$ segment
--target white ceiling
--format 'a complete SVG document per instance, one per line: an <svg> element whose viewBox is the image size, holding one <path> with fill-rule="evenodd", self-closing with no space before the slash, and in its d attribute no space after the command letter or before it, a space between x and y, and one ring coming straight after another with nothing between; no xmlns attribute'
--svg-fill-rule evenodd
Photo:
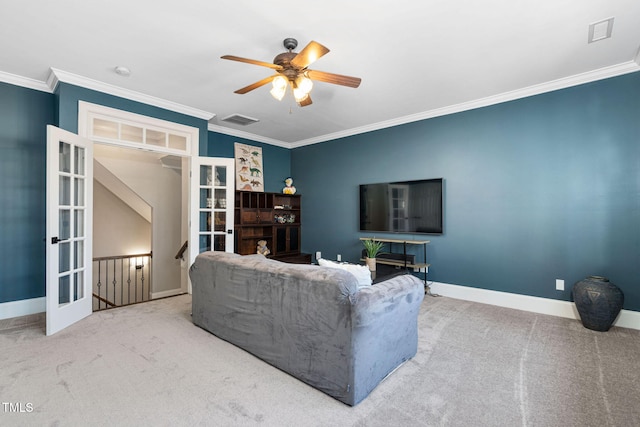
<svg viewBox="0 0 640 427"><path fill-rule="evenodd" d="M312 1L304 2L228 0L120 0L98 1L56 0L0 0L0 80L49 91L57 81L65 81L211 119L209 129L287 147L294 147L535 94L590 81L640 70L640 0L478 0ZM225 53L266 62L285 50L281 42L288 36L299 40L298 51L313 39L332 50L308 68L363 78L358 89L316 82L312 91L313 105L298 108L289 92L281 103L269 96L269 84L242 96L232 92L272 74L269 68L219 59ZM612 38L588 44L589 24L614 17ZM259 119L259 123L243 126L228 124L219 120L234 113ZM113 71L116 65L129 67L132 75L123 78Z"/></svg>

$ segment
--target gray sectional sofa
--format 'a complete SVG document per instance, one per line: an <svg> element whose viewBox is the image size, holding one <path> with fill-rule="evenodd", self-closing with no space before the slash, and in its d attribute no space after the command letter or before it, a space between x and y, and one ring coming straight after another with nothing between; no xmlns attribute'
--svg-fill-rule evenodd
<svg viewBox="0 0 640 427"><path fill-rule="evenodd" d="M424 295L423 282L410 274L397 276L377 284L359 289L354 275L346 271L313 265L288 264L266 258L261 255L240 255L221 252L206 252L199 255L190 269L193 293L192 298L192 317L194 324L235 345L329 395L349 405L355 405L364 399L389 373L417 353L417 318Z"/></svg>

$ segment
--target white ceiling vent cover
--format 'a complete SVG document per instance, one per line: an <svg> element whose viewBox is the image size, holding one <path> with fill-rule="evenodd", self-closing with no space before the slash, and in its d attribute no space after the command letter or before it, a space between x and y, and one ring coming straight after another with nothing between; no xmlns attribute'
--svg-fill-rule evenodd
<svg viewBox="0 0 640 427"><path fill-rule="evenodd" d="M601 40L606 39L611 37L614 17L613 17L597 22L593 23L589 25L589 30L588 43L592 43Z"/></svg>
<svg viewBox="0 0 640 427"><path fill-rule="evenodd" d="M254 123L258 122L260 120L258 119L238 114L233 114L228 116L221 119L221 120L226 122L244 126Z"/></svg>

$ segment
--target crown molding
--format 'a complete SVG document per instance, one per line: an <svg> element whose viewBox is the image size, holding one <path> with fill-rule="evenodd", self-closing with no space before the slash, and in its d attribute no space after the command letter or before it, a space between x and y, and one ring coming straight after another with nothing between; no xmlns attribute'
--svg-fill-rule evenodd
<svg viewBox="0 0 640 427"><path fill-rule="evenodd" d="M248 132L230 128L219 126L220 125L208 124L208 130L214 132L224 134L254 141L268 144L285 148L292 148L292 144L282 141L254 134Z"/></svg>
<svg viewBox="0 0 640 427"><path fill-rule="evenodd" d="M290 143L231 128L208 124L208 130L219 133L290 149L338 139L373 131L488 106L532 96L634 72L640 71L640 48L634 59L628 62L516 90L480 99L380 122ZM158 107L209 121L215 114L108 84L53 68L52 67L46 82L36 80L0 71L0 81L44 92L52 93L61 81L67 83Z"/></svg>
<svg viewBox="0 0 640 427"><path fill-rule="evenodd" d="M17 86L23 87L40 91L50 93L52 93L52 91L46 83L41 81L17 75L1 71L0 72L0 81Z"/></svg>
<svg viewBox="0 0 640 427"><path fill-rule="evenodd" d="M640 71L640 51L635 60L620 64L540 84L480 99L393 119L329 134L292 143L289 147L294 148L328 141L400 125L422 120L443 116L524 98L544 93L558 90L634 72Z"/></svg>
<svg viewBox="0 0 640 427"><path fill-rule="evenodd" d="M54 68L50 68L50 74L47 80L47 84L52 93L60 82L64 82L70 84L131 100L154 106L201 119L209 120L216 115L213 113L197 109L170 101L123 88L95 80Z"/></svg>

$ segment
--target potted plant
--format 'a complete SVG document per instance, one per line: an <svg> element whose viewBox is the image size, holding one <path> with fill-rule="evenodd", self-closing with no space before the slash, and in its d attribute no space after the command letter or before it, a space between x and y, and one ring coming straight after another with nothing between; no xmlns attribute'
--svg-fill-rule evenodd
<svg viewBox="0 0 640 427"><path fill-rule="evenodd" d="M366 254L365 260L366 264L369 268L370 271L376 271L376 257L381 251L385 243L372 239L367 239L362 241L365 248Z"/></svg>

